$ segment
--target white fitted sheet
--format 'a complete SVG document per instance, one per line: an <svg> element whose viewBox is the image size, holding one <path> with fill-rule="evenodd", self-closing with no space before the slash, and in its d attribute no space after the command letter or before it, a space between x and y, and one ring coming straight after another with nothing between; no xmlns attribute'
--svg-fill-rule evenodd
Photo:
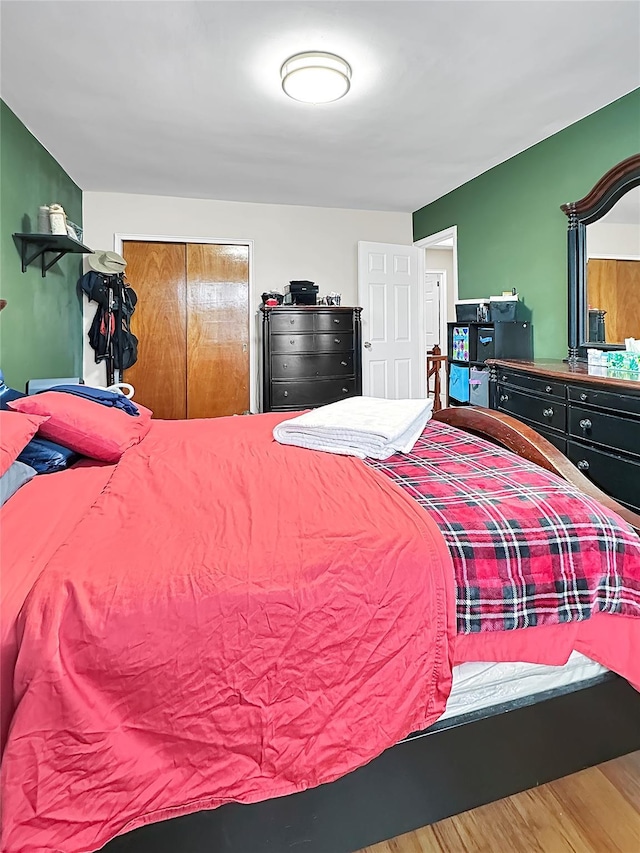
<svg viewBox="0 0 640 853"><path fill-rule="evenodd" d="M565 666L553 666L520 662L489 663L485 662L468 662L453 668L453 686L445 711L440 720L447 719L563 687L579 685L607 672L606 668L574 650Z"/></svg>

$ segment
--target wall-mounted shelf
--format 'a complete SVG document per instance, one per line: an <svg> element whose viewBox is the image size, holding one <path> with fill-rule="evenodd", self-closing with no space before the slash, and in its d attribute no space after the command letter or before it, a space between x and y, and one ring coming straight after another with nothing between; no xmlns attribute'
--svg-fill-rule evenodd
<svg viewBox="0 0 640 853"><path fill-rule="evenodd" d="M24 273L29 265L40 257L41 258L42 276L46 277L46 272L65 255L70 253L83 254L91 254L92 250L75 239L65 235L26 233L17 233L12 235L19 240L21 245L22 272ZM47 253L54 256L49 260L45 257Z"/></svg>

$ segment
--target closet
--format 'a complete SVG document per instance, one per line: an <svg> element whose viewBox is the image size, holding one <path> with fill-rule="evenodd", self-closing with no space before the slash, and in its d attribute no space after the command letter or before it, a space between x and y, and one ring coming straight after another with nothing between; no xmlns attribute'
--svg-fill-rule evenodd
<svg viewBox="0 0 640 853"><path fill-rule="evenodd" d="M137 364L125 371L124 380L135 386L137 401L153 410L155 417L165 419L216 417L243 413L249 410L249 293L248 246L124 240L122 253L127 262L126 275L139 297L130 327L139 340Z"/></svg>

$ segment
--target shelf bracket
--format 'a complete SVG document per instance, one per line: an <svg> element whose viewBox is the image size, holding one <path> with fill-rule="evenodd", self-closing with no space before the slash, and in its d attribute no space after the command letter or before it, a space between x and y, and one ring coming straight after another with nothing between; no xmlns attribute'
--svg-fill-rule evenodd
<svg viewBox="0 0 640 853"><path fill-rule="evenodd" d="M46 272L63 257L68 253L63 251L57 253L49 263L45 263L45 255L47 250L42 250L42 277L46 277Z"/></svg>

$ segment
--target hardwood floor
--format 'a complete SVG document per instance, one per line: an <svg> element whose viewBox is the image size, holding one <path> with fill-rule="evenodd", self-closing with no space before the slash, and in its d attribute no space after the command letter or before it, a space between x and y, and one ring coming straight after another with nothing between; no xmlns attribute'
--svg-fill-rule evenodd
<svg viewBox="0 0 640 853"><path fill-rule="evenodd" d="M570 853L640 853L640 751L621 758L491 804L476 809L368 848L359 853Z"/></svg>

